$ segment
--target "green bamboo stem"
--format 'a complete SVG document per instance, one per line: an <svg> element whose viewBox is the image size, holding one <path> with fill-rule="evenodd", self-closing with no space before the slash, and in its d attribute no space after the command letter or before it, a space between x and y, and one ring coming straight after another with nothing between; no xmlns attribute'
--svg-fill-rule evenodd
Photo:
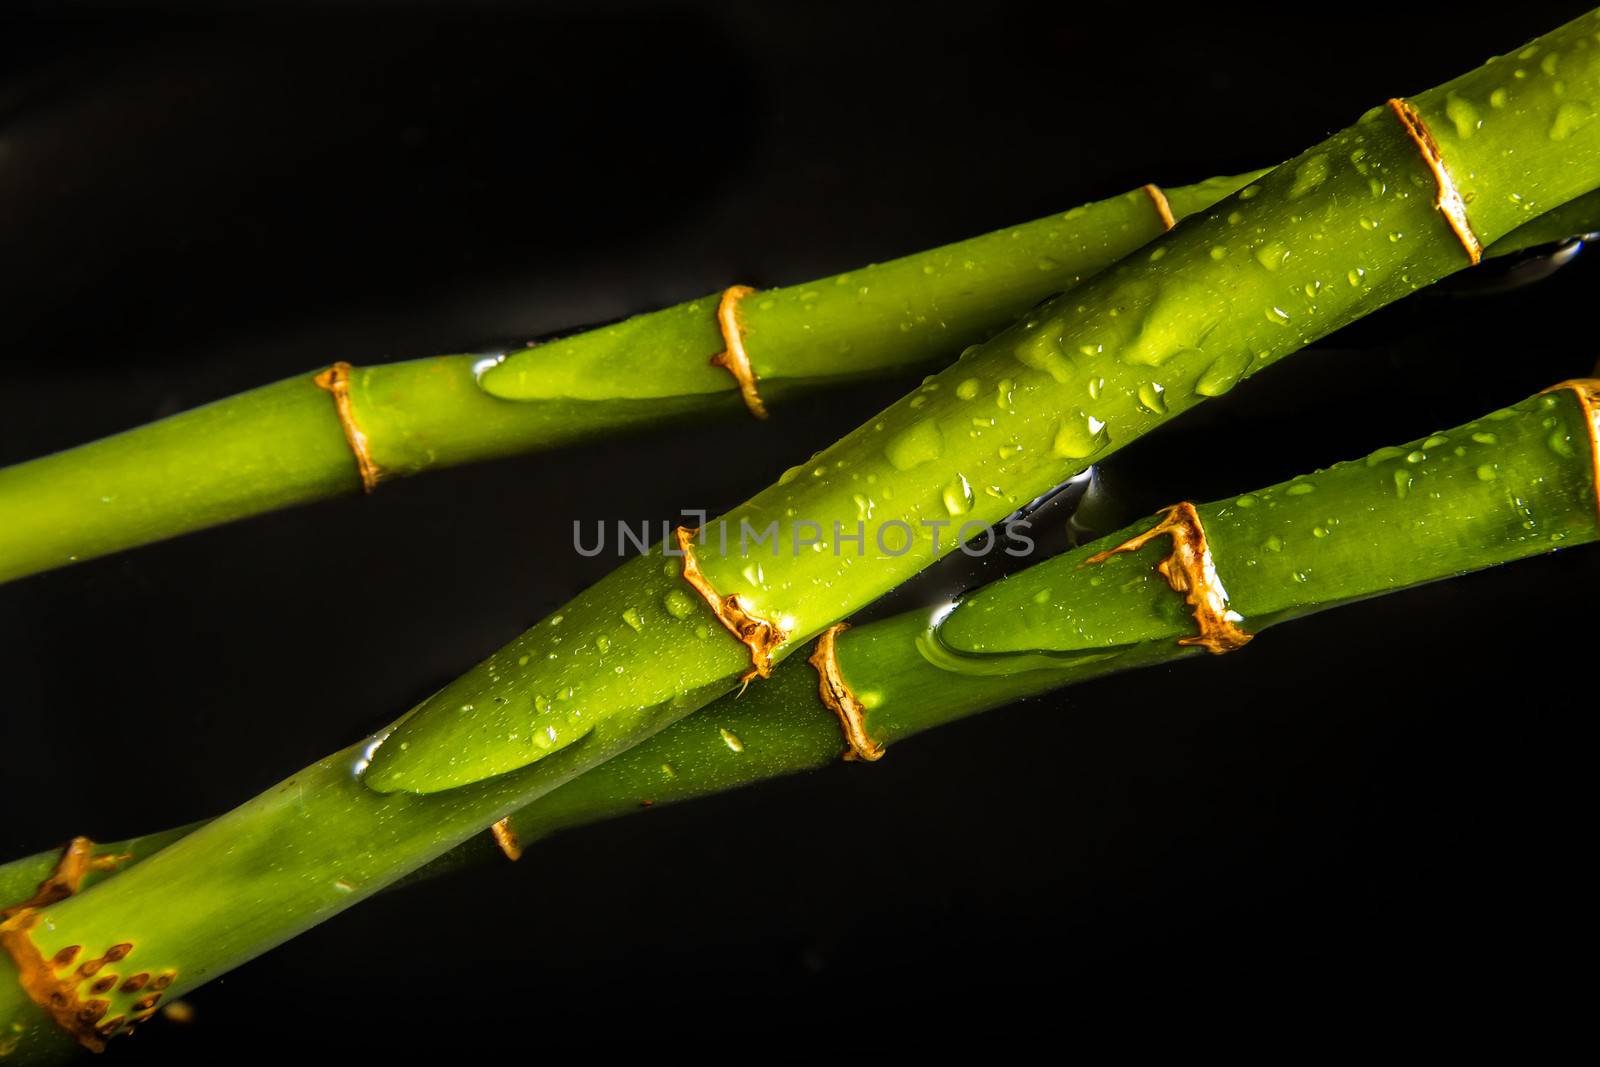
<svg viewBox="0 0 1600 1067"><path fill-rule="evenodd" d="M734 513L762 528L767 517L853 522L862 511L904 522L932 515L990 521L1106 453L1325 332L1463 265L1463 252L1433 207L1433 177L1403 133L1381 110L1226 200L1002 335ZM732 687L750 660L685 591L675 563L657 553L631 562L390 729L320 763L96 889L47 909L35 937L52 952L79 940L91 950L129 942L141 967L177 968L179 990L278 943L448 851L481 828L639 743ZM1499 61L1413 102L1435 128L1446 120L1447 97L1504 101L1494 135L1451 143L1446 161L1473 179L1474 230L1487 243L1522 221L1493 198L1517 199L1525 215L1547 210L1594 187L1600 128L1561 116L1571 102L1600 97L1600 73L1581 61L1566 80ZM852 557L824 551L754 562L706 550L701 564L719 592L736 592L788 630L776 658L943 552L920 535L909 552L852 569ZM1588 58L1595 19L1589 15L1535 44L1565 61ZM976 667L1010 651L965 646L952 618L927 648ZM1044 648L1026 654L1099 661L1102 651ZM20 1000L0 1018L37 1019ZM34 1025L21 1039L51 1036Z"/></svg>
<svg viewBox="0 0 1600 1067"><path fill-rule="evenodd" d="M362 482L331 398L307 373L88 444L0 470L0 582L268 511L361 490ZM351 408L384 479L556 446L681 418L743 411L733 376L708 362L723 347L713 295L518 352L480 376L482 356L455 355L357 368L349 381ZM1030 306L1091 276L1166 229L1155 201L1142 189L1036 221L849 273L756 294L739 308L764 399L780 404L792 394L941 361L1008 324ZM1164 194L1177 217L1205 208L1258 174L1202 181Z"/></svg>
<svg viewBox="0 0 1600 1067"><path fill-rule="evenodd" d="M0 470L0 582L294 505L358 491L362 485L329 396L307 373L50 456ZM682 418L741 411L732 377L707 370L706 355L721 348L710 296L517 353L479 378L480 356L455 355L357 368L351 382L352 404L384 479L569 444ZM1163 232L1152 198L1137 190L1058 215L861 270L761 293L741 309L763 397L780 405L790 397L940 360L1000 329L1038 301L1075 285ZM1600 196L1590 196L1535 219L1487 250L1498 256L1600 228ZM1203 210L1263 171L1165 191L1176 219Z"/></svg>
<svg viewBox="0 0 1600 1067"><path fill-rule="evenodd" d="M711 526L729 533L697 548L698 566L718 598L734 596L753 617L768 622L774 661L973 536L958 530L997 524L1012 510L1162 423L1341 325L1467 265L1470 257L1436 205L1440 184L1405 126L1389 108L1382 108L1177 227L1083 285L1041 307ZM508 772L530 772L576 745L598 762L621 751L736 685L754 658L687 590L679 563L661 548L628 562L413 711L374 754L364 780L375 791L431 793L469 787ZM1496 60L1411 102L1445 146L1445 165L1468 182L1470 225L1484 244L1600 185L1600 125L1563 118L1577 100L1600 99L1593 12L1527 47L1540 61ZM1473 136L1438 131L1464 113L1462 101L1484 101ZM738 534L776 527L778 540L743 554Z"/></svg>
<svg viewBox="0 0 1600 1067"><path fill-rule="evenodd" d="M1539 395L1474 422L1272 487L1197 507L1227 602L1251 634L1306 614L1453 575L1600 539L1590 411L1571 388ZM107 944L133 944L114 974L178 972L167 996L179 994L258 953L285 934L278 912L294 909L301 927L331 913L409 866L400 856L434 849L443 828L480 828L509 793L481 787L472 801L454 791L429 797L363 791L352 774L370 740L316 765L210 825L100 847L100 854L132 853L122 871L45 912L51 928L34 936L46 956L74 943L96 954ZM846 631L837 640L842 674L866 707L869 734L887 745L949 721L1106 673L1202 653L1177 642L1196 633L1192 610L1155 569L1172 548L1164 540L1094 563L1095 556L1150 529L1153 517L972 593L949 610L912 612ZM796 657L740 700L728 696L516 812L511 822L524 842L573 826L829 764L841 753L840 727L820 702L814 669ZM65 1048L55 1031L0 974L0 1025L23 1024L16 1053L24 1062ZM55 862L51 852L0 867L0 901L24 898ZM444 869L493 854L487 835L479 834L435 859L428 870ZM137 996L112 993L104 1019L131 1015Z"/></svg>

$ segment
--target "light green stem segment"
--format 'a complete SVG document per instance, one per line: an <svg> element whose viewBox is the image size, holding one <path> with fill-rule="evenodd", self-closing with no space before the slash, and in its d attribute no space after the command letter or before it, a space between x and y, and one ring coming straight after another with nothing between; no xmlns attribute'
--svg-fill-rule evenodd
<svg viewBox="0 0 1600 1067"><path fill-rule="evenodd" d="M0 470L0 582L278 508L359 490L361 482L329 394L307 373L90 444ZM743 411L732 376L708 362L723 346L713 295L516 353L479 377L480 356L456 355L355 369L349 384L351 408L382 478L563 445L682 417ZM756 294L739 309L765 400L779 402L792 393L939 361L997 331L1035 303L1097 272L1166 229L1151 196L1139 190L1037 221L850 273ZM1257 174L1203 181L1165 194L1178 217L1207 207Z"/></svg>
<svg viewBox="0 0 1600 1067"><path fill-rule="evenodd" d="M1074 290L1044 305L710 526L711 537L697 551L700 566L718 597L732 597L784 635L772 654L776 660L1054 485L1316 338L1468 264L1469 256L1435 205L1440 190L1434 173L1393 111L1383 107L1174 229ZM626 747L735 685L753 659L686 590L676 561L659 550L630 561L418 708L375 754L365 782L376 791L429 793L458 788L527 766L579 742L609 751ZM1508 211L1507 202L1551 208L1600 186L1600 125L1557 121L1576 99L1600 103L1599 20L1592 13L1536 42L1540 55L1559 57L1561 77L1499 61L1411 101L1427 122L1439 127L1458 99L1493 100L1476 135L1451 140L1446 165L1474 178L1472 224L1480 242L1491 244L1531 217L1532 206ZM1560 165L1548 148L1558 129Z"/></svg>
<svg viewBox="0 0 1600 1067"><path fill-rule="evenodd" d="M827 764L841 753L840 727L819 702L816 673L797 657L739 699L728 696L550 793L526 771L476 786L430 796L376 794L360 786L356 773L371 740L326 759L209 825L101 847L101 854L132 852L131 864L77 896L46 909L35 940L46 957L72 943L96 953L114 943L134 946L115 974L179 972L169 997L200 984L432 860L437 870L491 853L484 825L528 800L511 819L523 842L575 825ZM1454 429L1256 492L1197 507L1220 585L1248 631L1343 603L1600 538L1589 413L1573 390L1557 390ZM843 676L868 709L866 727L879 742L894 742L945 722L1105 673L1200 653L1177 642L1197 630L1190 608L1155 568L1173 547L1163 538L1095 564L1091 558L1151 528L1153 518L981 589L933 617L918 611L846 631L837 640ZM18 1024L19 1054L43 1056L64 1046L60 1035L0 973L0 1029ZM24 899L55 862L53 852L0 867L0 900ZM131 1014L134 996L112 993L103 1020ZM580 759L577 746L550 759Z"/></svg>
<svg viewBox="0 0 1600 1067"><path fill-rule="evenodd" d="M270 511L359 490L360 481L330 398L307 373L79 447L0 470L0 582ZM479 376L480 356L455 355L354 369L351 404L384 479L559 446L673 420L742 411L731 377L707 363L723 342L714 322L715 295L526 350ZM1038 221L847 274L759 293L740 311L764 400L780 404L790 396L938 361L1002 328L1042 299L1078 283L1163 232L1150 195L1139 190ZM1495 256L1600 228L1600 196L1589 196L1531 222L1488 250ZM1165 191L1175 218L1201 210L1263 173L1256 171Z"/></svg>

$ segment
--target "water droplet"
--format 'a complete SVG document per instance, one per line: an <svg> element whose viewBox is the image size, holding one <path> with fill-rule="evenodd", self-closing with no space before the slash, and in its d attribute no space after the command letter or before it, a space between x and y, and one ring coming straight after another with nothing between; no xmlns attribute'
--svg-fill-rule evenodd
<svg viewBox="0 0 1600 1067"><path fill-rule="evenodd" d="M1053 450L1057 456L1072 459L1082 459L1090 457L1105 448L1110 439L1104 422L1079 409L1061 419L1053 443Z"/></svg>
<svg viewBox="0 0 1600 1067"><path fill-rule="evenodd" d="M1290 320L1289 314L1279 307L1273 306L1266 309L1265 315L1268 320L1279 325L1287 325Z"/></svg>
<svg viewBox="0 0 1600 1067"><path fill-rule="evenodd" d="M1330 170L1328 156L1320 153L1306 159L1296 167L1293 181L1287 195L1288 200L1299 199L1321 186L1328 176Z"/></svg>
<svg viewBox="0 0 1600 1067"><path fill-rule="evenodd" d="M1446 115L1454 125L1457 136L1464 140L1469 138L1482 126L1482 120L1475 106L1465 99L1452 92L1448 95L1445 109Z"/></svg>
<svg viewBox="0 0 1600 1067"><path fill-rule="evenodd" d="M1548 135L1553 140L1563 140L1575 133L1587 124L1593 118L1594 112L1590 105L1573 101L1563 103L1558 107Z"/></svg>
<svg viewBox="0 0 1600 1067"><path fill-rule="evenodd" d="M689 595L680 589L674 589L667 592L663 598L663 605L668 614L677 619L687 619L693 612L693 601Z"/></svg>
<svg viewBox="0 0 1600 1067"><path fill-rule="evenodd" d="M1395 470L1393 477L1396 497L1404 499L1413 484L1413 474L1408 470L1402 468Z"/></svg>
<svg viewBox="0 0 1600 1067"><path fill-rule="evenodd" d="M1377 229L1378 221L1366 216L1362 216L1359 220L1360 226L1364 229L1369 231Z"/></svg>
<svg viewBox="0 0 1600 1067"><path fill-rule="evenodd" d="M1247 509L1255 506L1258 501L1254 496L1247 494L1236 499L1234 503L1237 507Z"/></svg>
<svg viewBox="0 0 1600 1067"><path fill-rule="evenodd" d="M1290 496L1299 496L1309 494L1315 491L1315 485L1307 481L1299 481L1290 485L1285 492Z"/></svg>
<svg viewBox="0 0 1600 1067"><path fill-rule="evenodd" d="M1414 464L1418 464L1426 460L1426 454L1421 451L1412 451L1406 455L1405 459L1409 463Z"/></svg>
<svg viewBox="0 0 1600 1067"><path fill-rule="evenodd" d="M1434 449L1448 443L1448 437L1441 435L1432 435L1425 439L1422 444L1424 449Z"/></svg>
<svg viewBox="0 0 1600 1067"><path fill-rule="evenodd" d="M1283 547L1283 542L1277 535L1269 535L1263 546L1265 550L1276 553L1281 551Z"/></svg>
<svg viewBox="0 0 1600 1067"><path fill-rule="evenodd" d="M864 520L871 517L876 503L871 498L861 494L854 494L852 498L858 509L858 519Z"/></svg>
<svg viewBox="0 0 1600 1067"><path fill-rule="evenodd" d="M956 394L961 400L972 400L978 396L983 385L978 378L967 378L957 385Z"/></svg>
<svg viewBox="0 0 1600 1067"><path fill-rule="evenodd" d="M1002 410L1009 413L1014 411L1014 381L1009 378L1002 378L997 385L997 392L996 405Z"/></svg>
<svg viewBox="0 0 1600 1067"><path fill-rule="evenodd" d="M1091 399L1099 399L1105 383L1104 377L1099 376L1095 376L1090 378L1087 384L1087 390Z"/></svg>
<svg viewBox="0 0 1600 1067"><path fill-rule="evenodd" d="M1490 93L1489 102L1492 107L1496 109L1503 109L1506 105L1508 101L1508 94L1504 88L1497 88Z"/></svg>
<svg viewBox="0 0 1600 1067"><path fill-rule="evenodd" d="M1497 467L1493 464L1482 464L1476 468L1476 473L1478 480L1486 482L1495 480L1497 476Z"/></svg>
<svg viewBox="0 0 1600 1067"><path fill-rule="evenodd" d="M1313 537L1319 539L1326 538L1330 532L1328 528L1319 525L1313 527L1312 531Z"/></svg>
<svg viewBox="0 0 1600 1067"><path fill-rule="evenodd" d="M1251 361L1249 352L1241 350L1225 354L1209 365L1201 374L1195 385L1195 392L1202 396L1213 397L1222 395L1234 387L1243 376Z"/></svg>
<svg viewBox="0 0 1600 1067"><path fill-rule="evenodd" d="M1492 445L1497 444L1497 438L1495 434L1486 432L1476 432L1471 435L1471 440L1479 444Z"/></svg>
<svg viewBox="0 0 1600 1067"><path fill-rule="evenodd" d="M1254 255L1257 262L1264 268L1270 271L1276 271L1290 257L1290 249L1278 242L1268 242L1255 250Z"/></svg>
<svg viewBox="0 0 1600 1067"><path fill-rule="evenodd" d="M1363 285L1366 273L1363 268L1357 267L1348 271L1346 275L1348 283L1353 287L1359 287Z"/></svg>
<svg viewBox="0 0 1600 1067"><path fill-rule="evenodd" d="M1019 454L1024 450L1022 445L1014 442L1012 444L1001 446L997 451L998 458L1002 460L1008 460Z"/></svg>
<svg viewBox="0 0 1600 1067"><path fill-rule="evenodd" d="M958 472L944 488L942 495L946 510L952 515L961 515L970 510L974 501L973 492L966 478Z"/></svg>
<svg viewBox="0 0 1600 1067"><path fill-rule="evenodd" d="M1574 454L1570 439L1564 431L1558 430L1547 437L1547 445L1552 452L1564 458L1571 458Z"/></svg>
<svg viewBox="0 0 1600 1067"><path fill-rule="evenodd" d="M1220 261L1226 257L1229 251L1226 246L1218 245L1212 247L1209 251L1210 258L1215 261Z"/></svg>
<svg viewBox="0 0 1600 1067"><path fill-rule="evenodd" d="M637 632L641 630L643 625L642 618L636 609L628 608L622 613L622 617L625 623Z"/></svg>
<svg viewBox="0 0 1600 1067"><path fill-rule="evenodd" d="M1059 269L1060 265L1058 261L1048 256L1041 256L1036 262L1037 268L1042 272L1051 272Z"/></svg>
<svg viewBox="0 0 1600 1067"><path fill-rule="evenodd" d="M1366 460L1367 466L1372 467L1384 462L1402 457L1406 454L1404 449L1394 446L1386 446L1371 453Z"/></svg>
<svg viewBox="0 0 1600 1067"><path fill-rule="evenodd" d="M936 422L924 419L890 438L885 447L885 457L898 470L909 470L938 458L943 452L943 437Z"/></svg>
<svg viewBox="0 0 1600 1067"><path fill-rule="evenodd" d="M596 638L595 644L597 649L603 654L609 650L610 646L610 641L608 637L601 635Z"/></svg>
<svg viewBox="0 0 1600 1067"><path fill-rule="evenodd" d="M1025 366L1047 373L1058 382L1066 382L1073 376L1072 362L1062 350L1059 338L1041 328L1019 343L1013 351L1015 358Z"/></svg>
<svg viewBox="0 0 1600 1067"><path fill-rule="evenodd" d="M1165 414L1168 409L1164 387L1158 383L1151 381L1141 385L1138 390L1138 396L1141 406L1155 414Z"/></svg>
<svg viewBox="0 0 1600 1067"><path fill-rule="evenodd" d="M726 728L719 727L719 731L722 739L727 748L735 753L744 753L744 745L740 738Z"/></svg>

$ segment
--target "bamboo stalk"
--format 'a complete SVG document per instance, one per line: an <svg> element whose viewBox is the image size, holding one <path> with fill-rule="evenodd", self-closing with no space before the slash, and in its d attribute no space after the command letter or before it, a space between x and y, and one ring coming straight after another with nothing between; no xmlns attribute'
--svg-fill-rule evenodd
<svg viewBox="0 0 1600 1067"><path fill-rule="evenodd" d="M1282 621L1441 578L1600 539L1594 439L1600 382L1585 382L1537 396L1456 428L1272 487L1193 508L1226 609L1251 636ZM123 871L76 897L44 910L32 939L46 958L74 944L94 958L110 945L132 946L105 974L176 974L164 995L173 997L261 951L283 934L279 911L296 910L301 926L333 912L407 865L398 854L430 849L449 827L478 827L502 795L487 791L463 805L454 794L379 797L360 788L352 775L370 741L316 765L212 824L100 847L99 856L127 855ZM966 716L1099 675L1198 654L1196 613L1158 568L1174 553L1167 538L1148 539L1159 515L990 585L933 614L918 610L840 633L835 643L840 678L865 708L864 729L880 745ZM844 747L839 725L819 700L817 671L797 656L740 699L726 697L513 814L509 825L523 844L563 829L831 763ZM25 1061L63 1048L59 1035L12 986L0 979L0 1024L24 1023L16 1053ZM22 899L55 865L53 852L0 867L0 900ZM147 990L107 991L99 1026L136 1018ZM487 835L477 834L424 869L436 872L493 854Z"/></svg>
<svg viewBox="0 0 1600 1067"><path fill-rule="evenodd" d="M1600 98L1593 12L1528 46L1559 64L1498 60L1408 103L1382 107L1039 309L710 526L727 535L693 547L693 569L662 547L625 564L413 711L374 753L364 783L379 792L433 793L539 765L577 745L598 763L749 678L974 535L958 531L1000 523L1012 510L1179 414L1315 339L1476 260L1476 249L1600 184L1600 125L1561 121L1573 99ZM1444 154L1417 131L1451 124L1456 100L1487 101L1477 136L1441 136ZM1448 176L1471 175L1471 211L1453 222L1438 205L1460 201ZM745 530L778 536L747 555L738 544Z"/></svg>
<svg viewBox="0 0 1600 1067"><path fill-rule="evenodd" d="M561 445L667 421L741 410L735 378L709 361L724 345L713 295L520 351L484 371L484 356L455 355L357 368L336 364L332 378L307 373L101 440L0 470L0 582L264 512L373 487L383 479ZM774 403L822 387L934 363L997 331L1040 300L1077 284L1166 230L1167 223L1143 188L1022 225L847 273L756 294L738 305L761 395ZM1206 207L1258 175L1214 179L1166 192L1161 201L1179 218Z"/></svg>
<svg viewBox="0 0 1600 1067"><path fill-rule="evenodd" d="M724 373L707 374L707 356L722 345L710 296L518 352L479 376L480 355L455 355L351 369L345 385L351 419L345 423L314 373L285 380L71 449L0 470L0 583L262 513L357 491L388 479L519 453L541 450L670 421L737 411L735 380ZM1037 302L1081 282L1164 231L1165 223L1153 197L1144 188L1019 226L857 271L761 293L740 307L762 397L781 404L792 397L938 361L1000 329ZM1487 250L1492 257L1600 229L1600 196L1588 196L1533 220ZM1204 209L1264 171L1165 190L1161 200L1175 220ZM345 427L360 426L370 472L353 457Z"/></svg>

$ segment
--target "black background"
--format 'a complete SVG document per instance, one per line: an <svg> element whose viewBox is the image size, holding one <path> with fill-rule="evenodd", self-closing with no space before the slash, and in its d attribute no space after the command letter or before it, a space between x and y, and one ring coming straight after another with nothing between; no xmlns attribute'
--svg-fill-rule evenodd
<svg viewBox="0 0 1600 1067"><path fill-rule="evenodd" d="M375 899L193 995L194 1023L153 1025L111 1054L213 1062L219 1056L617 1049L670 1058L1039 1039L1067 1054L1108 1035L1129 1048L1162 1036L1234 1045L1286 1034L1294 1049L1342 1040L1542 1041L1576 1013L1580 994L1565 966L1586 944L1591 620L1598 556L1580 549L1345 609L1272 631L1242 654L1108 679L901 744L887 758L570 833L501 864ZM1283 159L1391 95L1421 90L1578 13L1579 4L1524 4L1448 21L1437 5L1285 5L1256 9L988 4L953 9L796 4L287 5L269 17L223 17L198 5L10 9L0 21L0 462L16 462L335 360L372 361L470 349L666 304L727 285L788 283L998 227L1154 180L1174 184ZM111 839L216 813L385 720L500 645L603 572L567 548L572 519L656 518L734 503L898 395L903 381L778 411L770 423L701 426L425 477L0 586L0 856L38 850L80 832ZM1498 267L1377 314L1112 459L1102 473L1129 512L1246 489L1466 420L1593 366L1593 254L1544 281L1504 292Z"/></svg>

